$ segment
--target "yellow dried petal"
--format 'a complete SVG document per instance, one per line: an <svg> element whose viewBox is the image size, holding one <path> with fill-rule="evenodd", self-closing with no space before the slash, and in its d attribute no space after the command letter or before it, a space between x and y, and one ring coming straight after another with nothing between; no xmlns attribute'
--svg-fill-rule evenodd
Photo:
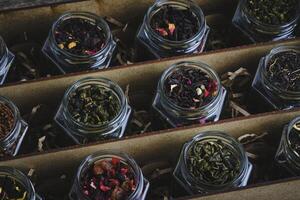
<svg viewBox="0 0 300 200"><path fill-rule="evenodd" d="M60 43L62 44L58 44L58 46L60 49L64 49L64 44Z"/></svg>
<svg viewBox="0 0 300 200"><path fill-rule="evenodd" d="M77 46L76 42L72 42L68 44L68 48L71 49Z"/></svg>

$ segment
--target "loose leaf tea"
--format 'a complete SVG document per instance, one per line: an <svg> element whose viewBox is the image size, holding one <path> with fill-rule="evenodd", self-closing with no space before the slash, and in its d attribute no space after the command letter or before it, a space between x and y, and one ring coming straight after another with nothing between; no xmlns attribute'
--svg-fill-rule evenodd
<svg viewBox="0 0 300 200"><path fill-rule="evenodd" d="M120 102L117 96L111 90L95 84L91 85L84 86L71 93L69 97L68 109L72 116L76 121L85 125L102 125L106 124L115 118L118 114L120 110Z"/></svg>
<svg viewBox="0 0 300 200"><path fill-rule="evenodd" d="M103 159L96 162L94 164L81 178L81 185L83 192L89 199L98 200L98 199L105 200L126 200L136 189L136 183L134 174L133 170L129 165L119 159L120 158L113 157L110 159Z"/></svg>
<svg viewBox="0 0 300 200"><path fill-rule="evenodd" d="M28 193L22 184L20 183L12 177L8 176L0 176L0 199L3 200L27 200L28 198Z"/></svg>
<svg viewBox="0 0 300 200"><path fill-rule="evenodd" d="M211 102L218 92L218 85L217 81L213 79L210 75L200 69L185 66L175 71L166 78L164 85L165 94L170 101L183 108L196 109L206 105Z"/></svg>
<svg viewBox="0 0 300 200"><path fill-rule="evenodd" d="M298 4L299 4L298 0L246 0L246 9L249 14L257 20L263 23L268 24L275 25L279 25L287 23L294 19L295 19L297 12Z"/></svg>
<svg viewBox="0 0 300 200"><path fill-rule="evenodd" d="M94 55L100 51L105 45L106 40L106 36L103 29L96 24L95 24L90 21L82 19L77 18L75 19L69 19L65 21L58 25L55 31L55 39L57 44L59 48L64 50L72 54L79 55L86 55L90 56Z"/></svg>
<svg viewBox="0 0 300 200"><path fill-rule="evenodd" d="M190 149L188 155L187 165L188 169L192 176L196 177L200 181L208 184L219 185L229 183L235 179L238 175L240 170L240 166L241 164L238 158L230 147L226 144L220 140L212 140L208 141L199 141L194 144Z"/></svg>
<svg viewBox="0 0 300 200"><path fill-rule="evenodd" d="M0 103L0 140L4 139L11 131L13 129L14 123L14 115L12 110L6 105L4 103Z"/></svg>
<svg viewBox="0 0 300 200"><path fill-rule="evenodd" d="M181 9L175 8L171 6L163 6L152 18L150 24L153 30L157 33L162 37L169 40L176 41L181 41L189 39L193 37L199 31L200 27L200 23L197 17L192 11L187 8L185 9Z"/></svg>
<svg viewBox="0 0 300 200"><path fill-rule="evenodd" d="M300 123L298 122L294 124L293 128L290 133L289 138L289 140L291 144L292 149L294 149L295 153L296 151L299 156L300 156Z"/></svg>
<svg viewBox="0 0 300 200"><path fill-rule="evenodd" d="M299 91L300 89L300 53L293 51L289 51L281 52L273 56L268 63L266 69L266 74L268 79L272 84L273 85L284 90L291 91Z"/></svg>

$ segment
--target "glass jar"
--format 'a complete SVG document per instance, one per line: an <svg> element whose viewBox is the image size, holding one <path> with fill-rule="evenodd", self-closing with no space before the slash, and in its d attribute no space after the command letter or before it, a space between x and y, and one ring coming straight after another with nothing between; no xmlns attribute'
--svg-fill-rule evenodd
<svg viewBox="0 0 300 200"><path fill-rule="evenodd" d="M10 109L13 114L14 120L13 124L13 128L10 131L5 137L0 140L0 156L16 156L19 150L23 140L28 128L28 124L21 118L20 113L18 109L14 104L13 102L5 98L0 96L0 104L2 104L6 106Z"/></svg>
<svg viewBox="0 0 300 200"><path fill-rule="evenodd" d="M206 23L204 15L201 9L197 4L192 1L180 0L157 0L153 6L149 8L146 15L145 15L143 23L140 28L137 35L137 48L142 48L141 50L137 50L138 54L145 51L145 47L148 52L147 54L152 58L160 58L202 52L204 48L207 38L209 32L209 28ZM188 9L197 17L199 24L198 23L199 28L198 32L194 36L189 39L184 40L180 41L172 41L164 38L158 34L154 31L150 24L152 17L158 12L166 5L175 8L184 10Z"/></svg>
<svg viewBox="0 0 300 200"><path fill-rule="evenodd" d="M74 83L66 92L64 96L61 104L56 114L54 119L64 130L76 143L81 144L91 141L94 141L112 138L121 138L123 135L127 125L127 123L131 113L131 108L128 103L128 101L122 89L115 83L107 79L103 78L84 78ZM76 121L69 111L68 107L70 95L73 92L90 85L96 85L108 90L112 92L117 98L120 104L120 109L118 114L108 123L101 125L86 125L80 122Z"/></svg>
<svg viewBox="0 0 300 200"><path fill-rule="evenodd" d="M14 55L9 51L2 37L0 37L0 84L3 84L6 78L7 74L14 59Z"/></svg>
<svg viewBox="0 0 300 200"><path fill-rule="evenodd" d="M73 200L89 200L85 194L83 194L81 184L81 179L84 173L88 170L93 166L95 162L103 160L111 160L112 158L116 158L120 160L120 162L121 162L127 165L131 168L133 172L136 185L136 188L134 192L129 196L127 200L144 200L146 197L147 192L149 188L149 184L148 180L144 177L141 169L138 165L134 160L134 159L128 156L127 154L119 152L113 151L103 151L95 153L89 156L84 160L83 161L79 167L73 185L69 194L70 199Z"/></svg>
<svg viewBox="0 0 300 200"><path fill-rule="evenodd" d="M294 18L290 21L284 24L275 25L269 24L264 23L256 19L255 17L251 16L247 10L246 5L246 1L248 0L240 0L234 16L232 21L234 25L238 28L247 36L254 42L260 42L284 39L294 37L295 35L295 28L297 25L300 14L300 2L299 4Z"/></svg>
<svg viewBox="0 0 300 200"><path fill-rule="evenodd" d="M271 81L269 80L267 72L267 67L269 63L272 58L280 53L291 51L300 54L300 48L291 46L280 46L271 50L269 54L262 58L259 63L257 72L253 81L252 86L256 92L258 92L263 98L273 109L280 110L285 109L289 109L300 106L300 91L295 91L285 90L277 86Z"/></svg>
<svg viewBox="0 0 300 200"><path fill-rule="evenodd" d="M282 134L281 140L275 158L276 162L281 166L285 168L291 173L299 177L300 173L300 157L299 153L292 148L292 144L290 140L290 136L295 125L299 123L300 121L300 117L297 117L294 119L288 124L284 127Z"/></svg>
<svg viewBox="0 0 300 200"><path fill-rule="evenodd" d="M200 62L180 62L173 65L164 71L158 83L156 95L152 105L155 110L171 125L174 127L196 123L204 123L212 121L218 121L220 116L226 95L226 89L222 86L219 78L217 74L211 67L204 63ZM168 98L165 93L164 88L164 84L167 78L174 72L180 69L185 67L189 67L199 69L209 76L213 80L217 83L217 94L208 104L203 106L196 109L184 108L177 105Z"/></svg>
<svg viewBox="0 0 300 200"><path fill-rule="evenodd" d="M42 198L37 194L36 193L33 185L29 178L23 174L23 173L16 169L11 167L0 166L0 177L8 177L13 179L21 185L22 185L27 192L28 199L27 197L26 200L42 200Z"/></svg>
<svg viewBox="0 0 300 200"><path fill-rule="evenodd" d="M185 189L188 193L193 194L201 193L203 194L211 192L217 192L236 187L241 187L246 186L252 170L252 164L249 162L245 152L241 144L233 137L221 132L215 131L207 131L209 132L204 132L197 135L191 140L183 145L183 147L176 167L173 174L175 178ZM214 142L220 140L229 147L236 157L239 159L240 165L239 173L233 181L220 185L214 184L210 184L192 175L187 167L188 153L195 143L202 142Z"/></svg>
<svg viewBox="0 0 300 200"><path fill-rule="evenodd" d="M86 12L70 12L63 15L54 23L47 39L44 45L42 50L45 55L60 69L62 73L67 73L86 70L93 69L99 69L106 68L109 66L116 44L114 40L110 29L108 25L105 20L98 16L94 14ZM75 19L80 19L92 24L93 25L97 24L98 28L102 30L105 35L106 40L104 46L96 54L92 55L78 55L70 53L65 50L60 48L56 41L55 32L58 26L70 20L74 20Z"/></svg>

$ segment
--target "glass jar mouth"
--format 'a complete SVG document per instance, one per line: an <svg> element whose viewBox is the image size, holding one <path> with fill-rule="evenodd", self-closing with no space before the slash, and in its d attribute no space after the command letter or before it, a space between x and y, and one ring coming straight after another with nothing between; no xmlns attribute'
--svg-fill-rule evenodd
<svg viewBox="0 0 300 200"><path fill-rule="evenodd" d="M188 178L194 180L200 185L210 187L226 188L233 184L233 185L237 184L244 175L248 165L248 159L244 150L242 146L236 139L229 135L225 133L217 131L206 131L208 132L204 132L197 135L190 141L184 146L183 153L184 168L186 169L188 173L187 174ZM190 173L187 166L188 166L187 161L189 156L188 155L189 152L196 142L203 141L217 141L215 140L220 140L226 144L235 154L239 154L236 157L239 159L240 163L240 167L239 172L232 181L224 184L220 184L218 185L214 184L210 184L206 182L201 181L196 177ZM242 161L247 161L245 162Z"/></svg>
<svg viewBox="0 0 300 200"><path fill-rule="evenodd" d="M12 111L14 118L13 126L12 127L9 133L2 139L1 138L1 142L5 142L13 138L14 136L14 134L13 134L17 127L17 121L20 116L19 110L18 109L13 103L13 102L6 98L2 96L0 96L0 104L2 103L6 106Z"/></svg>
<svg viewBox="0 0 300 200"><path fill-rule="evenodd" d="M258 20L253 16L251 15L246 7L246 1L248 0L242 0L242 12L246 14L247 18L253 23L259 26L263 26L267 27L276 28L279 26L283 28L285 28L291 26L291 25L296 23L300 17L300 4L299 2L296 10L295 17L288 22L281 24L269 24L262 22Z"/></svg>
<svg viewBox="0 0 300 200"><path fill-rule="evenodd" d="M100 78L92 78L88 77L88 78L81 79L72 84L66 92L63 99L64 111L66 115L66 117L72 119L73 123L80 127L84 127L97 129L100 128L100 129L108 125L109 124L113 124L118 122L121 117L122 119L124 112L124 108L126 108L126 105L127 101L124 93L120 86L108 79L102 77ZM73 116L71 114L68 108L69 102L69 98L71 93L82 87L86 86L88 85L97 85L101 86L101 87L109 90L118 98L120 105L120 109L118 113L113 119L106 123L101 125L87 125L83 123L79 122L77 122Z"/></svg>
<svg viewBox="0 0 300 200"><path fill-rule="evenodd" d="M1 166L0 167L0 176L10 177L14 179L25 188L28 193L28 200L35 199L35 190L32 183L27 176L26 177L23 173L16 169L11 167Z"/></svg>
<svg viewBox="0 0 300 200"><path fill-rule="evenodd" d="M112 37L110 29L108 25L104 19L92 13L86 12L69 12L59 17L57 21L52 25L51 34L50 38L51 37L54 43L54 49L64 55L71 57L75 57L84 59L97 57L105 52L105 49L107 49L109 45L109 43ZM105 35L105 44L96 54L92 55L83 55L73 54L60 48L59 47L56 41L55 36L55 32L57 27L64 22L70 19L84 19L88 21L92 24L96 25L102 29Z"/></svg>
<svg viewBox="0 0 300 200"><path fill-rule="evenodd" d="M199 6L193 2L191 1L186 1L180 0L172 1L163 0L156 2L154 5L149 8L145 17L146 17L146 27L149 31L150 34L155 38L163 42L165 42L174 45L179 45L189 43L200 37L205 32L205 28L204 28L206 24L205 19L203 12ZM174 41L166 39L162 37L157 33L154 31L150 24L152 19L154 15L162 9L162 7L167 5L173 7L183 8L190 9L192 14L197 18L198 24L197 24L199 29L197 33L194 34L191 38L179 41Z"/></svg>
<svg viewBox="0 0 300 200"><path fill-rule="evenodd" d="M172 107L175 109L179 109L183 111L192 112L196 112L205 108L212 106L220 96L222 87L221 86L221 82L219 78L217 73L208 65L202 62L192 62L182 61L184 62L179 62L172 65L167 69L164 71L160 79L158 87L158 91L167 102ZM210 102L195 109L191 108L182 107L173 102L165 93L164 87L164 83L167 78L175 71L185 67L191 67L197 69L199 69L203 72L210 76L211 79L217 82L217 94L212 98Z"/></svg>
<svg viewBox="0 0 300 200"><path fill-rule="evenodd" d="M272 84L272 83L269 79L267 72L267 67L271 59L275 56L280 53L286 52L290 52L291 51L296 53L300 55L300 48L295 46L280 46L272 49L269 54L265 56L263 62L263 66L262 73L263 79L267 86L272 90L277 91L278 94L282 94L291 96L293 97L300 98L300 91L285 90L282 88Z"/></svg>
<svg viewBox="0 0 300 200"><path fill-rule="evenodd" d="M298 122L299 124L300 122L300 117L298 117L294 118L288 125L288 128L286 133L285 135L285 139L287 142L287 144L289 148L288 148L291 153L292 151L292 153L294 156L295 157L300 160L300 156L295 150L291 148L292 144L290 140L290 135L294 125Z"/></svg>
<svg viewBox="0 0 300 200"><path fill-rule="evenodd" d="M86 168L90 168L94 163L98 161L103 160L114 158L118 158L122 162L128 165L131 169L133 171L136 184L136 189L132 192L128 198L128 199L132 199L138 191L138 189L143 183L143 179L141 170L133 158L124 153L116 151L110 151L112 150L107 151L106 150L98 152L97 152L85 158L80 165L77 173L76 180L77 184L78 182L78 189L82 189L81 186L81 179L82 175L86 170ZM88 200L89 198L82 193L82 190L79 190L82 196L85 196Z"/></svg>

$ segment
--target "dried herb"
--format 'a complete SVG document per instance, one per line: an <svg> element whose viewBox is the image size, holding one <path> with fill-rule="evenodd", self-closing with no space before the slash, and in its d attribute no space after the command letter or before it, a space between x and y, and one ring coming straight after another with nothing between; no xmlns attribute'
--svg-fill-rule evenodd
<svg viewBox="0 0 300 200"><path fill-rule="evenodd" d="M79 55L86 55L90 56L94 55L100 51L105 45L106 40L106 36L104 30L98 25L87 20L81 19L75 18L77 19L69 19L63 22L56 27L55 34L55 39L57 44L59 48L64 50L72 54Z"/></svg>
<svg viewBox="0 0 300 200"><path fill-rule="evenodd" d="M41 51L41 46L39 43L29 42L22 42L24 43L19 43L9 48L15 56L15 58L9 71L6 79L6 83L11 83L21 81L25 81L34 79L38 79L44 77L49 77L52 75L58 75L59 73L57 69L52 67L52 65L47 62L44 58Z"/></svg>
<svg viewBox="0 0 300 200"><path fill-rule="evenodd" d="M189 150L188 154L187 165L188 169L192 176L198 179L198 180L207 184L217 185L226 184L232 182L238 175L240 171L240 161L234 150L225 143L220 140L212 140L208 141L199 141L194 144Z"/></svg>
<svg viewBox="0 0 300 200"><path fill-rule="evenodd" d="M232 118L240 116L249 116L251 112L250 112L246 102L248 98L249 92L251 88L251 79L252 81L251 75L246 68L240 68L235 71L226 73L221 76L222 84L226 89L228 93L228 106L225 107L225 111L224 115L228 117L232 117Z"/></svg>
<svg viewBox="0 0 300 200"><path fill-rule="evenodd" d="M89 199L114 200L126 200L136 189L136 182L133 170L128 164L115 157L110 158L112 159L103 159L95 162L93 166L84 174L82 175L81 180L81 187L83 192Z"/></svg>
<svg viewBox="0 0 300 200"><path fill-rule="evenodd" d="M103 125L108 123L115 118L118 114L120 110L120 101L118 97L111 90L95 84L96 85L89 85L79 88L75 91L70 94L69 97L68 109L72 116L76 121L85 125Z"/></svg>
<svg viewBox="0 0 300 200"><path fill-rule="evenodd" d="M199 31L200 27L200 23L196 15L190 10L188 8L184 9L179 9L172 6L165 5L167 6L162 6L158 12L154 14L154 15L151 19L150 24L153 30L162 37L169 40L174 41L181 41L189 39L193 37Z"/></svg>
<svg viewBox="0 0 300 200"><path fill-rule="evenodd" d="M297 9L299 4L299 0L246 0L246 11L253 17L257 20L263 23L273 25L279 25L287 23L295 19L297 13Z"/></svg>
<svg viewBox="0 0 300 200"><path fill-rule="evenodd" d="M197 69L192 67L185 66L175 71L167 77L164 83L164 92L168 99L177 105L184 108L195 109L199 108L206 105L211 102L218 92L218 84L216 80L212 79L212 77L201 69Z"/></svg>
<svg viewBox="0 0 300 200"><path fill-rule="evenodd" d="M23 185L12 177L8 176L0 176L0 199L3 200L27 200L28 198L28 193Z"/></svg>
<svg viewBox="0 0 300 200"><path fill-rule="evenodd" d="M267 64L266 71L266 75L268 79L274 86L286 91L295 91L295 92L300 90L300 53L293 51L289 50L291 51L280 52L273 56Z"/></svg>
<svg viewBox="0 0 300 200"><path fill-rule="evenodd" d="M3 103L0 103L0 140L2 140L10 133L13 128L14 124L14 114L10 107L9 107Z"/></svg>
<svg viewBox="0 0 300 200"><path fill-rule="evenodd" d="M289 135L289 140L291 144L291 148L296 152L297 152L298 156L300 156L300 123L298 122L299 123L295 123L292 130L291 131Z"/></svg>

